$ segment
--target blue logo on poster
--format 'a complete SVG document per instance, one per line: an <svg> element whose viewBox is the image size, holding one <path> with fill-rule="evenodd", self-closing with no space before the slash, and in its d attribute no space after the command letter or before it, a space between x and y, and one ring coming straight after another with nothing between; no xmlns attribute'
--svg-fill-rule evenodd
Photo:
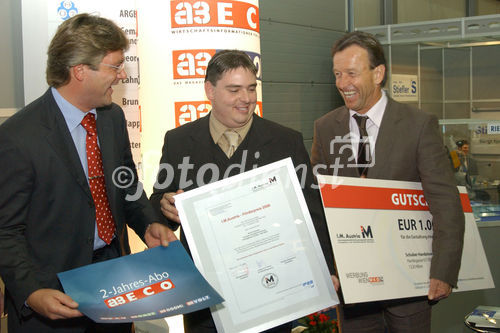
<svg viewBox="0 0 500 333"><path fill-rule="evenodd" d="M73 2L69 0L65 0L60 3L60 7L57 9L59 17L63 20L66 20L74 16L78 13L78 10Z"/></svg>

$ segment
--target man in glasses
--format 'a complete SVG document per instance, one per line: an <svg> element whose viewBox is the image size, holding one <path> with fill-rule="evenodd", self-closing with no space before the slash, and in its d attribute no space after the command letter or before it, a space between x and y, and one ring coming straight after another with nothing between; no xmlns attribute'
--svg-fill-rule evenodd
<svg viewBox="0 0 500 333"><path fill-rule="evenodd" d="M97 325L78 312L78 304L62 291L55 273L116 257L129 252L126 230L127 223L150 247L167 244L176 237L167 227L155 222L155 215L144 193L137 201L126 201L127 193L135 193L137 186L137 175L131 153L125 118L122 109L112 102L113 86L126 76L124 69L124 52L128 47L128 41L123 31L110 20L87 14L81 14L61 23L49 46L46 76L50 88L39 98L6 121L0 128L0 188L0 273L6 285L9 332L84 332L129 332L132 325ZM126 169L132 179L128 188L115 186L112 175L117 168Z"/></svg>

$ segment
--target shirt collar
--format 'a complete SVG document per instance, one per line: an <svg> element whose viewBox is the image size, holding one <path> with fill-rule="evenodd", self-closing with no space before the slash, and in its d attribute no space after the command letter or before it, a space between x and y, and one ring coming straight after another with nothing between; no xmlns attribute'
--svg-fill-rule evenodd
<svg viewBox="0 0 500 333"><path fill-rule="evenodd" d="M216 117L211 114L209 116L209 123L210 133L214 141L214 143L218 143L218 142L222 136L226 129L226 128L221 122L216 119Z"/></svg>
<svg viewBox="0 0 500 333"><path fill-rule="evenodd" d="M246 136L250 128L253 121L253 115L250 119L244 126L237 128L231 128L231 129L227 127L223 124L214 116L211 113L209 116L209 127L212 138L216 144L217 144L223 135L225 131L229 129L234 131L239 134L239 142L242 142Z"/></svg>
<svg viewBox="0 0 500 333"><path fill-rule="evenodd" d="M381 90L382 96L372 108L362 116L368 116L371 121L378 127L380 127L381 123L385 110L388 100L385 90ZM357 112L353 110L349 110L351 118L354 114L358 114Z"/></svg>
<svg viewBox="0 0 500 333"><path fill-rule="evenodd" d="M87 113L84 112L79 109L66 100L54 87L51 87L51 91L56 102L58 106L62 113L67 125L70 132L76 128L80 124L84 117ZM87 111L95 114L97 119L96 109L91 109L93 110Z"/></svg>

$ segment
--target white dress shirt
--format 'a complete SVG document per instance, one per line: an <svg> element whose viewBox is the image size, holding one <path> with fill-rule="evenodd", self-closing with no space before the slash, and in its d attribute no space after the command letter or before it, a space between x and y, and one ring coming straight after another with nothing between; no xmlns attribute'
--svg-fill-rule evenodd
<svg viewBox="0 0 500 333"><path fill-rule="evenodd" d="M374 161L375 144L377 139L378 134L382 119L384 114L388 99L384 90L382 90L382 96L373 107L364 114L357 113L357 111L349 110L350 115L350 119L349 123L351 142L354 156L358 156L358 146L360 134L359 132L359 128L353 116L355 114L362 116L366 116L369 118L366 123L367 130L370 149L370 153L372 157L372 161Z"/></svg>

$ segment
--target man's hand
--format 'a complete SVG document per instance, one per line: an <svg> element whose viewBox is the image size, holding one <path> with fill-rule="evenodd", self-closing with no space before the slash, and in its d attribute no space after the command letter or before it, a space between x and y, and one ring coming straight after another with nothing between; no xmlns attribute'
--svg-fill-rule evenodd
<svg viewBox="0 0 500 333"><path fill-rule="evenodd" d="M452 290L452 286L447 283L437 279L431 278L430 281L430 285L428 295L428 299L431 301L436 301L436 302L449 296Z"/></svg>
<svg viewBox="0 0 500 333"><path fill-rule="evenodd" d="M335 291L338 292L340 285L340 283L338 277L334 275L331 275L331 279L334 285Z"/></svg>
<svg viewBox="0 0 500 333"><path fill-rule="evenodd" d="M331 275L331 279L334 286L336 292L338 292L340 285L339 279L335 275ZM327 312L331 310L336 308L339 305L334 305L336 306L333 306L323 309L317 312L322 313Z"/></svg>
<svg viewBox="0 0 500 333"><path fill-rule="evenodd" d="M1 290L0 291L0 318L3 315L4 311L4 296Z"/></svg>
<svg viewBox="0 0 500 333"><path fill-rule="evenodd" d="M150 248L156 247L161 245L164 246L168 246L169 242L177 240L177 238L171 229L159 223L156 222L149 225L146 230L144 237L147 246Z"/></svg>
<svg viewBox="0 0 500 333"><path fill-rule="evenodd" d="M160 201L160 207L162 212L165 217L180 224L180 220L178 214L178 212L175 206L175 200L174 195L179 194L184 192L183 190L179 190L176 192L165 193Z"/></svg>
<svg viewBox="0 0 500 333"><path fill-rule="evenodd" d="M27 302L28 306L36 312L53 320L60 319L64 319L83 316L81 312L77 310L78 304L67 295L58 290L52 289L40 289L35 291L28 297Z"/></svg>

